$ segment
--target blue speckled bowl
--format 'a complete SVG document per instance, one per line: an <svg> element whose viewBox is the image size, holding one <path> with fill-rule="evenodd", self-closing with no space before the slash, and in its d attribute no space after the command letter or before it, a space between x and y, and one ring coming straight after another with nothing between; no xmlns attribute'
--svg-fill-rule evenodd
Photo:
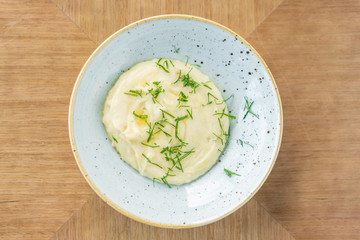
<svg viewBox="0 0 360 240"><path fill-rule="evenodd" d="M69 126L70 138L75 158L82 173L90 185L101 198L118 211L136 220L159 227L185 228L203 225L216 221L230 214L246 203L257 191L265 181L275 162L279 149L282 135L283 119L280 97L274 80L268 68L257 52L243 39L231 30L212 21L193 16L179 15L164 15L141 20L118 31L102 43L89 58L80 73L74 87L69 110ZM228 144L218 162L208 173L191 183L169 189L166 185L158 183L153 184L152 180L141 176L138 172L122 161L108 139L102 121L103 106L106 95L118 78L120 74L138 62L160 57L185 61L189 56L189 63L198 64L201 71L209 76L222 92L224 98L235 95L228 103L229 110L237 118L231 122L231 133ZM250 114L243 120L245 97L254 102L251 109L259 115L259 119ZM241 175L229 178L224 171L224 167ZM174 48L180 48L177 54Z"/></svg>

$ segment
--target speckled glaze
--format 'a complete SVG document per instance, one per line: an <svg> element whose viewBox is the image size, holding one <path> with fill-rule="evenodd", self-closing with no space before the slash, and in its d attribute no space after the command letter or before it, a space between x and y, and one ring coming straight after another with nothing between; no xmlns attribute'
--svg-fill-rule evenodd
<svg viewBox="0 0 360 240"><path fill-rule="evenodd" d="M163 15L142 20L119 30L98 47L85 64L75 84L69 110L69 132L75 158L85 178L98 195L114 208L133 219L149 224L162 227L183 228L204 225L223 218L243 205L252 197L265 181L275 162L279 150L282 133L282 111L280 97L274 80L269 70L257 52L244 40L229 29L214 22L193 16L179 15ZM199 65L200 70L211 78L222 92L224 98L234 95L228 102L229 111L237 118L231 121L228 144L215 165L203 176L191 183L169 189L166 185L158 183L153 184L151 180L142 176L138 172L122 161L108 139L102 121L103 105L107 94L122 72L139 62L160 57L185 61L189 56L189 63ZM243 120L245 97L254 102L251 110L259 115L259 119L250 114ZM224 171L224 167L241 175L229 178ZM177 54L174 48L181 48Z"/></svg>

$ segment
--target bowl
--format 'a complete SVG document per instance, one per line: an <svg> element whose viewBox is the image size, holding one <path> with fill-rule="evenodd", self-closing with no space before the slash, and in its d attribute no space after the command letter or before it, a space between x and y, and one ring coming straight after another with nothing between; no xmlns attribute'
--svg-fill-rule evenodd
<svg viewBox="0 0 360 240"><path fill-rule="evenodd" d="M282 136L283 118L280 96L271 72L261 57L250 44L233 31L215 22L199 17L184 15L162 15L141 20L126 26L109 37L93 52L83 67L75 83L69 107L69 128L70 140L76 162L85 178L94 191L108 204L123 214L138 221L155 226L171 228L188 228L208 224L225 217L243 206L261 187L272 169L279 151ZM138 62L160 57L188 61L211 78L221 91L224 98L233 97L227 102L229 110L237 118L231 121L230 134L227 145L216 164L204 175L190 183L170 188L160 183L153 183L151 179L144 177L123 161L111 144L102 122L103 105L108 92L122 73ZM245 106L247 100L251 105L251 112L244 117L248 110ZM227 176L225 168L240 175Z"/></svg>

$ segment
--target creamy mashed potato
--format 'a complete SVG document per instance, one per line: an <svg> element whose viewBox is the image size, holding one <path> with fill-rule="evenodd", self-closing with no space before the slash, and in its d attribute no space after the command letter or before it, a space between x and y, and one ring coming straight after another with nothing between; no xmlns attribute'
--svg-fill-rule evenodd
<svg viewBox="0 0 360 240"><path fill-rule="evenodd" d="M192 181L207 172L216 162L226 143L229 129L229 117L226 104L219 91L212 81L200 71L191 65L177 60L161 59L154 59L149 61L138 63L129 70L122 74L107 96L104 107L103 122L112 144L120 154L121 158L134 168L138 170L140 174L156 181L162 182L170 187L171 184L179 185Z"/></svg>

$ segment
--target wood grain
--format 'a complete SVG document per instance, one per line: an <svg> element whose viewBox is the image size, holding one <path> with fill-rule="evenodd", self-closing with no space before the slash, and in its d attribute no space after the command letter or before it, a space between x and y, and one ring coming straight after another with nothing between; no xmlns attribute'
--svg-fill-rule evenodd
<svg viewBox="0 0 360 240"><path fill-rule="evenodd" d="M112 230L111 236L138 236L138 229L143 229L142 236L152 237L154 231L165 238L183 236L179 231L167 231L146 226L133 221L114 211L97 198L80 175L69 147L67 125L67 112L69 99L73 84L82 65L96 46L93 39L89 39L85 30L95 31L101 40L112 29L103 30L97 21L98 30L88 28L78 29L51 1L43 0L30 1L23 0L1 1L0 14L0 87L1 121L0 130L0 172L2 180L0 184L0 239L48 239L66 221L56 236L60 237L86 239L89 235L102 233L106 230ZM228 218L223 225L198 231L187 231L195 236L211 236L216 229L217 236L238 236L257 238L272 233L285 239L290 239L289 234L278 224L257 204L249 204L233 218ZM137 10L140 5L129 1L126 5L130 8L126 15L119 12L105 13L107 21L113 22L116 17L123 19L122 24L126 21L133 21L132 17L142 18L142 12ZM248 8L251 12L262 12L266 6L271 7L265 13L269 13L274 6L274 1L261 7L250 4ZM89 11L90 15L79 14L86 27L92 21L93 15L99 13ZM92 198L67 222L71 214L79 208L91 194ZM199 1L191 4L198 11L203 11L203 3ZM251 30L248 26L254 26L253 16L248 14L249 21L243 29ZM148 4L146 14L158 11L155 5ZM88 214L91 220L95 215L105 225L95 225L99 222L88 221ZM94 2L97 7L112 8L105 2ZM166 3L161 1L161 13L167 13ZM241 225L242 232L237 231L235 235L230 229ZM84 230L83 226L91 228L99 226L93 233ZM127 231L127 235L122 235L124 223L130 227ZM114 218L119 225L113 229L109 229ZM184 13L195 13L183 8ZM219 15L232 11L228 8ZM71 235L61 235L64 231ZM191 8L189 2L186 8ZM114 26L112 23L105 26ZM85 3L85 7L91 6ZM247 212L251 213L249 218Z"/></svg>
<svg viewBox="0 0 360 240"><path fill-rule="evenodd" d="M301 1L286 1L260 26L252 34L248 39L263 56L271 69L277 81L282 99L284 112L284 133L281 151L274 169L269 178L255 198L297 239L360 239L360 97L360 40L360 1Z"/></svg>
<svg viewBox="0 0 360 240"><path fill-rule="evenodd" d="M222 220L206 226L189 229L166 229L148 226L130 219L119 213L110 207L98 197L94 195L89 200L68 222L61 227L52 240L79 239L146 239L171 239L175 240L186 239L205 239L209 240L216 239L226 239L249 240L253 239L280 240L294 240L294 238L279 224L258 204L256 200L251 200L244 206L233 214Z"/></svg>
<svg viewBox="0 0 360 240"><path fill-rule="evenodd" d="M148 17L157 15L174 13L181 14L188 14L208 18L218 22L236 31L242 36L246 36L254 30L283 0L270 0L262 1L244 0L240 1L226 0L219 1L203 0L177 0L173 1L157 0L152 1L138 0L109 1L107 0L53 0L72 20L78 26L92 39L97 43L100 43L117 30L135 21Z"/></svg>
<svg viewBox="0 0 360 240"><path fill-rule="evenodd" d="M1 1L0 14L0 151L0 239L47 239L88 199L92 192L81 175L73 158L68 138L67 119L68 106L74 81L84 62L96 46L72 23L63 14L51 1L10 1Z"/></svg>
<svg viewBox="0 0 360 240"><path fill-rule="evenodd" d="M359 97L360 85L360 2L353 0L329 0L305 1L287 0L276 8L281 1L208 1L197 0L171 1L157 0L152 2L142 0L130 1L52 0L2 0L0 4L0 214L0 239L48 239L58 229L54 239L64 239L119 238L178 239L182 238L197 239L287 239L291 237L270 215L274 216L296 239L360 239L360 101ZM205 227L185 230L160 229L141 224L127 218L111 209L91 191L78 170L72 155L68 140L67 121L67 109L72 86L81 67L96 45L113 32L129 23L144 17L168 13L181 13L202 16L219 22L246 36L251 33L248 39L266 60L276 79L283 102L285 127L282 146L278 160L269 178L254 199L241 209L223 220Z"/></svg>

